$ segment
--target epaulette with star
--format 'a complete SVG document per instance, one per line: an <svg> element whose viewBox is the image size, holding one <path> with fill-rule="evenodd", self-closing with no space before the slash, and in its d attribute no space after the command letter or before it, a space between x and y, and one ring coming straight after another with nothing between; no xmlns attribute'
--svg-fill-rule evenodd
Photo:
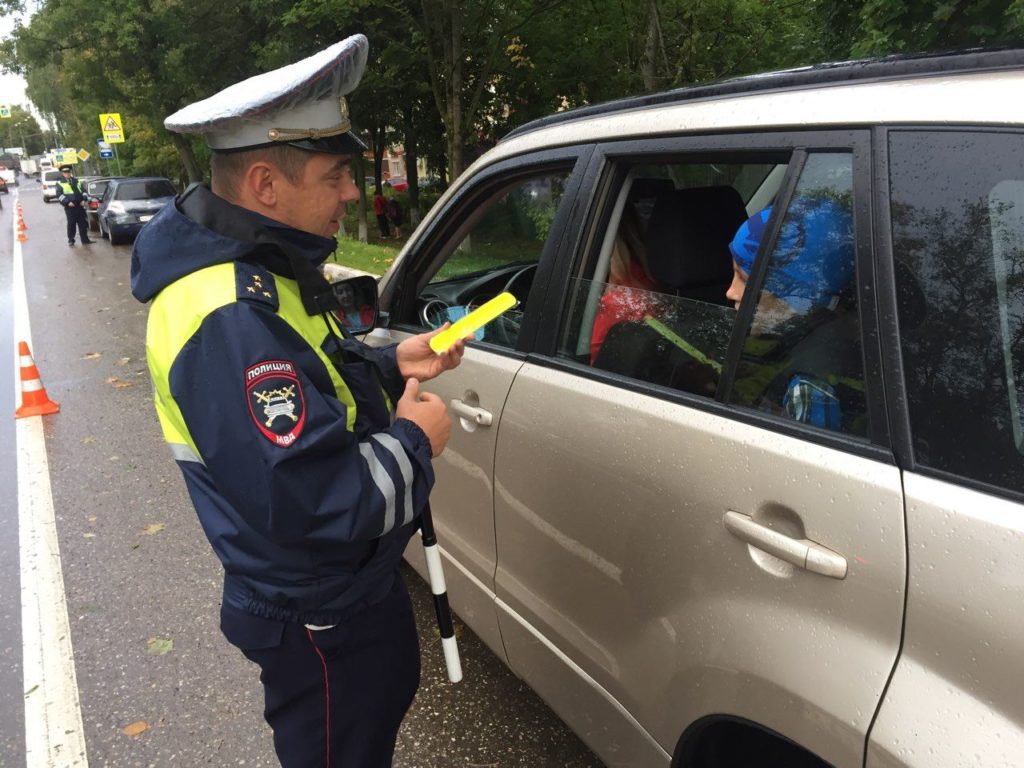
<svg viewBox="0 0 1024 768"><path fill-rule="evenodd" d="M267 305L275 311L279 308L279 301L274 277L265 267L241 261L235 261L235 270L237 299L260 303Z"/></svg>

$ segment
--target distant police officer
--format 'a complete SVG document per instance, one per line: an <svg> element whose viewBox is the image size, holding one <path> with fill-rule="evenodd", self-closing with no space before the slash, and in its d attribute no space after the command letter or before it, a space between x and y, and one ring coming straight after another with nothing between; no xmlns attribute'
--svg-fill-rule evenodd
<svg viewBox="0 0 1024 768"><path fill-rule="evenodd" d="M85 207L85 194L78 179L73 176L73 169L71 165L63 165L59 168L63 177L57 181L57 199L64 208L67 222L67 237L69 246L74 246L76 226L80 235L80 239L83 244L89 244L93 242L88 236L88 225Z"/></svg>
<svg viewBox="0 0 1024 768"><path fill-rule="evenodd" d="M146 347L158 416L206 534L225 569L221 622L223 634L261 667L266 709L279 759L284 766L390 767L398 728L419 684L419 648L410 602L397 567L434 481L431 459L445 448L451 423L442 400L418 386L460 363L463 342L441 356L430 351L427 333L379 350L353 340L331 310L332 291L315 267L332 253L346 204L358 198L349 163L366 149L352 130L344 97L359 81L367 59L368 41L358 34L298 63L239 83L166 119L170 131L202 134L213 151L211 188L196 184L159 213L137 238L132 258L132 290L139 301L151 301Z"/></svg>

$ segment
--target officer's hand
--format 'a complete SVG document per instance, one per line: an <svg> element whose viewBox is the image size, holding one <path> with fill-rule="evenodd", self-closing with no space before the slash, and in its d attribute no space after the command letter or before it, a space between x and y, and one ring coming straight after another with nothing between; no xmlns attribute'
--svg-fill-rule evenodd
<svg viewBox="0 0 1024 768"><path fill-rule="evenodd" d="M436 457L444 450L450 435L451 421L443 401L435 394L420 391L419 381L415 378L409 378L406 382L406 388L396 407L396 417L407 419L417 424L423 431L430 441L432 456Z"/></svg>
<svg viewBox="0 0 1024 768"><path fill-rule="evenodd" d="M76 205L72 202L69 202L68 205L68 207L73 207Z"/></svg>
<svg viewBox="0 0 1024 768"><path fill-rule="evenodd" d="M396 350L396 359L401 373L406 379L414 377L422 381L427 381L450 369L458 366L464 353L465 341L460 339L451 348L441 355L436 354L429 346L429 339L450 327L451 323L445 323L443 326L431 332L420 334L409 338L400 343Z"/></svg>

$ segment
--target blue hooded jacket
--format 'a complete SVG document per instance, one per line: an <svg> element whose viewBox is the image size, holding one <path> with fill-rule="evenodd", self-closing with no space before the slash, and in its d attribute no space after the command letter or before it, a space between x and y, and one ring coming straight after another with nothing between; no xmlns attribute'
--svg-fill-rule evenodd
<svg viewBox="0 0 1024 768"><path fill-rule="evenodd" d="M333 250L335 241L296 230L228 203L197 184L165 208L139 233L132 255L132 292L141 302L153 301L147 333L147 351L158 413L205 533L225 568L224 605L267 619L323 625L336 623L360 606L377 602L390 591L400 559L433 483L430 442L416 423L392 417L391 405L405 389L392 348L377 349L334 335L323 316L308 316L299 304L289 254L318 266Z"/></svg>

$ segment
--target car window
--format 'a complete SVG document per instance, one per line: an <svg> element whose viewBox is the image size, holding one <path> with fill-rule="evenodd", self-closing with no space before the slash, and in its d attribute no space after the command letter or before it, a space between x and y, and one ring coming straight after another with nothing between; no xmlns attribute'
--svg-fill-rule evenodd
<svg viewBox="0 0 1024 768"><path fill-rule="evenodd" d="M102 196L111 182L108 180L101 181L90 182L87 188L90 195L96 197L102 197Z"/></svg>
<svg viewBox="0 0 1024 768"><path fill-rule="evenodd" d="M53 171L45 171L43 175L43 182L54 182L58 180L62 175L59 171L55 170Z"/></svg>
<svg viewBox="0 0 1024 768"><path fill-rule="evenodd" d="M1024 485L1024 197L1024 135L1007 133L898 131L890 134L891 213L901 346L916 463L1020 493Z"/></svg>
<svg viewBox="0 0 1024 768"><path fill-rule="evenodd" d="M747 216L745 204L764 184L777 164L730 162L669 162L620 168L625 175L608 222L581 277L571 279L569 307L560 338L558 356L624 376L709 397L715 395L736 313L726 295L733 274L729 244Z"/></svg>
<svg viewBox="0 0 1024 768"><path fill-rule="evenodd" d="M852 154L846 153L810 153L785 211L774 211L771 205L750 217L734 241L733 248L737 264L752 264L770 248L762 286L737 366L729 401L821 428L866 437L869 430L856 292L853 216ZM778 230L771 245L765 242L779 214ZM744 301L755 300L744 291Z"/></svg>
<svg viewBox="0 0 1024 768"><path fill-rule="evenodd" d="M517 298L516 306L478 332L476 339L514 348L519 333L521 318L533 285L533 279L565 190L570 170L543 173L501 188L467 214L467 220L459 232L433 261L433 270L428 282L419 294L419 322L430 327L438 327L446 321L454 321L505 290Z"/></svg>
<svg viewBox="0 0 1024 768"><path fill-rule="evenodd" d="M163 180L142 180L121 183L116 186L115 198L119 200L138 200L172 196L177 194L175 189L169 181Z"/></svg>

